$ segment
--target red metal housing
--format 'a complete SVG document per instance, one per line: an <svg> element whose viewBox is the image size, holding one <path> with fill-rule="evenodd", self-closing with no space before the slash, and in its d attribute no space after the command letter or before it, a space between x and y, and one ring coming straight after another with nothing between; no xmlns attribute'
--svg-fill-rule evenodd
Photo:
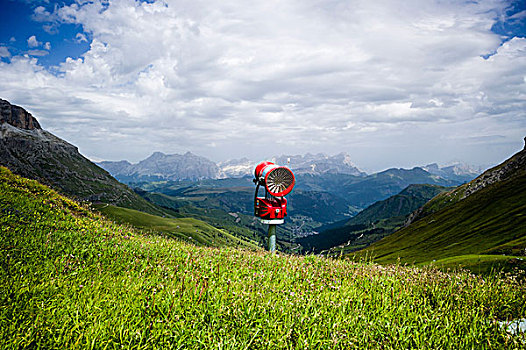
<svg viewBox="0 0 526 350"><path fill-rule="evenodd" d="M283 219L287 214L287 201L284 197L280 198L272 197L268 199L260 197L257 197L254 204L255 216L259 217L266 220L277 219Z"/></svg>

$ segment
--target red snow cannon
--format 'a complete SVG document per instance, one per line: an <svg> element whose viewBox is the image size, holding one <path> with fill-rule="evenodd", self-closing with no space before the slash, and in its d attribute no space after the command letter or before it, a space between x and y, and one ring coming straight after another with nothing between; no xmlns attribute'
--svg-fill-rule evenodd
<svg viewBox="0 0 526 350"><path fill-rule="evenodd" d="M283 219L287 214L287 200L283 197L291 192L295 184L295 177L291 170L287 167L277 165L271 162L260 162L255 169L255 179L253 180L256 185L256 190L254 200L254 215L264 220L279 220L280 222L275 221L275 223L283 223ZM264 186L265 190L265 197L258 197L259 186Z"/></svg>
<svg viewBox="0 0 526 350"><path fill-rule="evenodd" d="M295 177L291 170L287 167L277 165L271 162L260 162L255 169L255 178L254 182L265 187L269 194L275 197L282 197L291 192L295 184Z"/></svg>

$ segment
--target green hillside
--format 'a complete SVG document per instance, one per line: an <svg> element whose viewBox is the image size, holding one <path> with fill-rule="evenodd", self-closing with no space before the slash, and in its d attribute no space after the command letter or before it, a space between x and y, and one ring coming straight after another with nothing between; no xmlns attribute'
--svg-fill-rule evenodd
<svg viewBox="0 0 526 350"><path fill-rule="evenodd" d="M402 227L408 214L419 208L438 194L443 192L448 188L435 185L410 185L398 194L373 204L348 220L328 226L320 228L321 233L317 235L312 235L296 241L303 246L306 251L320 252L326 250L331 250L330 254L345 254L365 247L383 238Z"/></svg>
<svg viewBox="0 0 526 350"><path fill-rule="evenodd" d="M218 229L202 221L192 218L167 218L152 215L131 209L123 208L105 204L99 204L94 207L106 216L119 223L129 224L136 228L146 230L147 232L154 233L168 237L176 237L198 245L214 247L234 246L242 248L253 249L258 249L257 242L249 242L239 238L224 230Z"/></svg>
<svg viewBox="0 0 526 350"><path fill-rule="evenodd" d="M404 217L420 207L439 194L447 190L447 187L435 185L424 185L415 184L407 187L399 193L384 200L373 204L348 221L347 225L365 224L369 225L384 219L399 217Z"/></svg>
<svg viewBox="0 0 526 350"><path fill-rule="evenodd" d="M512 278L502 279L492 275L482 279L466 273L445 274L434 269L397 266L384 267L372 264L361 264L312 256L302 257L273 255L260 251L247 251L234 248L215 248L198 246L164 236L146 235L128 226L118 225L37 183L14 175L0 167L0 321L0 348L84 349L89 348L267 349L402 348L493 348L522 349L526 340L525 334L511 335L496 322L526 317L526 284Z"/></svg>
<svg viewBox="0 0 526 350"><path fill-rule="evenodd" d="M248 241L258 242L260 246L266 246L267 226L260 223L252 214L248 215L240 213L229 212L219 208L199 208L192 200L180 199L160 193L156 193L140 192L142 196L152 203L169 210L171 214L178 217L193 218L203 221L215 227L232 233L236 236ZM285 251L287 247L282 244L279 238L278 245L279 251ZM281 230L279 230L280 237L281 238Z"/></svg>
<svg viewBox="0 0 526 350"><path fill-rule="evenodd" d="M420 263L466 255L479 254L497 254L526 255L526 168L524 161L526 152L522 151L514 157L458 189L439 196L424 207L427 213L409 226L368 247L362 254L373 254L378 262L386 263L398 261ZM471 191L469 195L465 195L467 191ZM485 184L480 180L485 179Z"/></svg>
<svg viewBox="0 0 526 350"><path fill-rule="evenodd" d="M391 169L367 176L362 181L354 183L341 183L340 193L345 193L345 198L352 204L362 208L370 205L378 201L386 199L398 193L411 184L427 184L443 186L455 186L460 183L451 180L447 180L431 174L418 167L411 169Z"/></svg>

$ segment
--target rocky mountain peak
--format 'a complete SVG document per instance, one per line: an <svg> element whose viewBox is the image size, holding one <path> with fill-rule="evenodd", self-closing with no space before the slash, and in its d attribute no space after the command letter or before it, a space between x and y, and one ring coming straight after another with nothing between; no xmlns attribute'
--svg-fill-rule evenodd
<svg viewBox="0 0 526 350"><path fill-rule="evenodd" d="M167 154L160 152L155 152L147 158L136 164L132 164L128 162L102 162L98 164L120 180L128 182L141 181L147 181L170 180L174 181L187 180L214 179L219 177L220 170L216 164L206 158L198 156L190 152L182 154Z"/></svg>
<svg viewBox="0 0 526 350"><path fill-rule="evenodd" d="M314 154L315 155L308 153L303 156L301 155L283 155L279 157L275 157L274 160L277 164L283 165L287 165L297 174L315 174L338 173L360 176L366 175L362 172L351 162L350 156L346 153L343 152L333 156L329 156L322 153Z"/></svg>
<svg viewBox="0 0 526 350"><path fill-rule="evenodd" d="M15 105L11 105L7 100L0 99L0 124L7 123L11 125L20 129L31 130L38 129L42 129L38 122L31 114L21 107Z"/></svg>

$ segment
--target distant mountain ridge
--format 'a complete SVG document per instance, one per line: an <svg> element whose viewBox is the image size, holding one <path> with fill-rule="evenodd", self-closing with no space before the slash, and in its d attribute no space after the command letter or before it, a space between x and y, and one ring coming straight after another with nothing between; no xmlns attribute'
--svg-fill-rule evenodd
<svg viewBox="0 0 526 350"><path fill-rule="evenodd" d="M245 158L228 160L217 164L206 158L188 152L184 154L174 154L168 155L161 152L156 152L147 158L135 164L129 162L125 160L119 161L104 161L96 163L121 181L127 183L158 181L162 180L177 181L189 180L194 181L210 179L239 178L252 175L255 166L258 162ZM362 171L351 161L351 157L343 152L329 157L323 153L299 155L285 155L269 158L273 163L290 167L297 176L308 175L314 176L340 174L366 178L368 174ZM444 186L443 179L451 184L458 184L470 181L480 173L479 169L460 163L444 167L440 167L435 163L420 167L416 167L411 170L421 169L437 179L432 182ZM396 169L389 169L376 174L389 173L394 173ZM409 170L411 169L398 169L398 171Z"/></svg>
<svg viewBox="0 0 526 350"><path fill-rule="evenodd" d="M97 164L111 173L115 177L124 182L154 181L163 180L169 180L173 181L184 180L193 180L212 179L219 178L220 170L216 164L206 158L195 155L190 152L183 154L174 154L168 155L161 152L155 152L150 156L136 164L132 164L127 161L120 161L116 162L108 161L99 162Z"/></svg>
<svg viewBox="0 0 526 350"><path fill-rule="evenodd" d="M332 156L328 156L322 153L320 153L313 155L309 153L303 155L283 155L278 157L274 157L273 160L276 164L283 165L287 165L297 174L309 174L318 175L330 173L345 174L357 176L366 176L367 174L359 169L352 163L350 155L343 152Z"/></svg>
<svg viewBox="0 0 526 350"><path fill-rule="evenodd" d="M100 201L154 213L160 213L156 207L143 199L125 185L118 182L106 171L100 168L79 153L77 147L42 129L37 120L28 112L21 107L12 105L6 100L0 99L0 164L8 168L14 173L43 183L68 196L81 200Z"/></svg>
<svg viewBox="0 0 526 350"><path fill-rule="evenodd" d="M175 181L186 180L195 180L230 178L237 178L247 176L251 176L257 163L246 158L221 162L217 164L207 158L195 155L190 152L183 154L174 154L168 155L161 152L156 152L147 158L135 164L125 161L102 161L97 164L108 171L119 180L125 182L135 182L165 180ZM269 159L277 164L289 166L297 174L308 174L319 175L329 173L347 174L357 176L366 176L366 173L361 171L352 163L348 154L342 153L332 156L328 156L320 153L315 155L310 154L290 156L284 155Z"/></svg>
<svg viewBox="0 0 526 350"><path fill-rule="evenodd" d="M442 167L435 163L427 165L421 168L432 174L440 176L440 177L461 182L468 182L480 174L484 170L480 167L474 167L466 164L460 163L455 163L455 164Z"/></svg>

